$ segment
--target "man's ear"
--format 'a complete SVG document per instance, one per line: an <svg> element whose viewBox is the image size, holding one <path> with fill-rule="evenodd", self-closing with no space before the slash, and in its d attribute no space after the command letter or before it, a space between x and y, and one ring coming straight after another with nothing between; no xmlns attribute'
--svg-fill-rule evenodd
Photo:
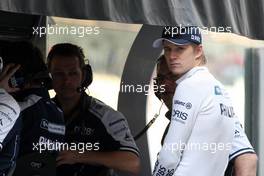
<svg viewBox="0 0 264 176"><path fill-rule="evenodd" d="M195 57L198 61L198 59L202 59L202 57L201 57L203 53L203 49L202 45L197 45L199 46L195 46Z"/></svg>

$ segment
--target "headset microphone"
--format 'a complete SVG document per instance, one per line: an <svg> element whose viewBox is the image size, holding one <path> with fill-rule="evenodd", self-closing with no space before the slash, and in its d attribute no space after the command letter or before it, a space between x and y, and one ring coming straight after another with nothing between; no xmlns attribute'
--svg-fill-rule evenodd
<svg viewBox="0 0 264 176"><path fill-rule="evenodd" d="M81 93L83 89L82 88L81 86L80 86L76 88L76 91L79 93Z"/></svg>
<svg viewBox="0 0 264 176"><path fill-rule="evenodd" d="M76 90L79 94L80 93L85 91L87 87L84 87L80 86L76 88Z"/></svg>

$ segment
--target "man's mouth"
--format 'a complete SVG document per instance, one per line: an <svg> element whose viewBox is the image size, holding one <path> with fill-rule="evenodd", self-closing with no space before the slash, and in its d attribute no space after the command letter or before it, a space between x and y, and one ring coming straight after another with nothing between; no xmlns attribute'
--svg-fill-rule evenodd
<svg viewBox="0 0 264 176"><path fill-rule="evenodd" d="M179 63L171 63L170 66L173 67L180 67L182 65Z"/></svg>

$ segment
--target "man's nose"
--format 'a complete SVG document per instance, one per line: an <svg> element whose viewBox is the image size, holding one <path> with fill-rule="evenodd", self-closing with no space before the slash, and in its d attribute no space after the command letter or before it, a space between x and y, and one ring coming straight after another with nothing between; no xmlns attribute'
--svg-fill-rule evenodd
<svg viewBox="0 0 264 176"><path fill-rule="evenodd" d="M63 79L61 80L65 83L69 83L70 81L70 77L66 74L64 74L61 79Z"/></svg>
<svg viewBox="0 0 264 176"><path fill-rule="evenodd" d="M178 58L178 57L177 53L172 51L172 52L169 53L169 60L174 60Z"/></svg>

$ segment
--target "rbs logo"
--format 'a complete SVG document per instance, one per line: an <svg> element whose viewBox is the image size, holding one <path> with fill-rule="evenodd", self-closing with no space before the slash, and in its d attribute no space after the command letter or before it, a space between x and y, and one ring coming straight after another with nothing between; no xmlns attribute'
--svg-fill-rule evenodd
<svg viewBox="0 0 264 176"><path fill-rule="evenodd" d="M178 110L173 110L173 114L172 115L175 120L175 115L176 117L177 118L178 118L182 120L187 120L188 114L184 112L182 112Z"/></svg>

